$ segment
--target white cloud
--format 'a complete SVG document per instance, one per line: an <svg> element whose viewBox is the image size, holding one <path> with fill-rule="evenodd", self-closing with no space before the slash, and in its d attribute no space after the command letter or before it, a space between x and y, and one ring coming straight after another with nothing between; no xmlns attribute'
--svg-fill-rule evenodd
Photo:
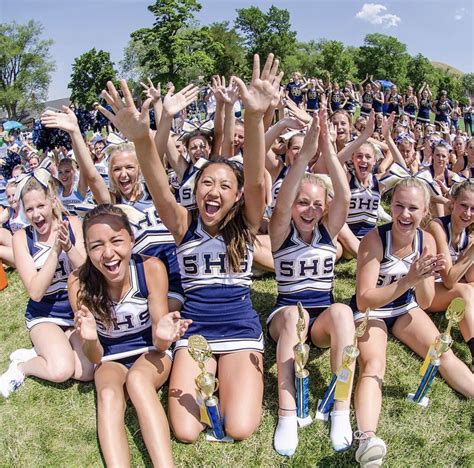
<svg viewBox="0 0 474 468"><path fill-rule="evenodd" d="M464 8L458 8L457 10L456 8L454 19L457 20L461 20L464 16L465 12L466 14L466 9Z"/></svg>
<svg viewBox="0 0 474 468"><path fill-rule="evenodd" d="M363 5L361 10L356 14L356 18L364 20L376 25L381 25L386 28L399 26L398 25L401 20L401 18L395 15L387 13L383 14L383 12L387 11L387 7L381 4L367 3Z"/></svg>

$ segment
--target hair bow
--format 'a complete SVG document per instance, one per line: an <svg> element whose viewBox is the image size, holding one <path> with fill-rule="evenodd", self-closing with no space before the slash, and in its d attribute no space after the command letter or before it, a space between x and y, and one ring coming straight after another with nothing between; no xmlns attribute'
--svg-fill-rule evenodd
<svg viewBox="0 0 474 468"><path fill-rule="evenodd" d="M199 133L200 132L209 135L213 133L214 127L214 121L209 119L204 121L196 121L186 120L184 121L181 134L179 138L185 140L195 133Z"/></svg>
<svg viewBox="0 0 474 468"><path fill-rule="evenodd" d="M474 178L467 178L459 174L455 173L451 178L452 182L453 182L450 188L449 189L448 195L451 196L454 194L457 189L459 185L467 180L469 180L470 183L474 183Z"/></svg>
<svg viewBox="0 0 474 468"><path fill-rule="evenodd" d="M449 143L444 140L445 139L439 138L441 139L437 139L432 142L432 149L433 151L435 147L440 146L446 147L449 150L447 151L452 151L453 148L452 147Z"/></svg>
<svg viewBox="0 0 474 468"><path fill-rule="evenodd" d="M415 141L413 137L407 132L403 132L396 138L395 143L397 144L401 143L405 140L406 140L411 143L415 143Z"/></svg>
<svg viewBox="0 0 474 468"><path fill-rule="evenodd" d="M137 225L146 220L146 214L138 210L131 205L121 204L117 204L113 206L121 209L125 214L129 220L132 226ZM82 218L89 212L97 206L96 204L89 203L75 204L74 208L77 215Z"/></svg>
<svg viewBox="0 0 474 468"><path fill-rule="evenodd" d="M107 137L106 141L106 145L101 152L101 154L105 154L107 155L111 153L114 149L121 145L125 143L128 143L128 140L123 138L118 134L114 132L111 132Z"/></svg>
<svg viewBox="0 0 474 468"><path fill-rule="evenodd" d="M400 180L408 178L415 178L426 184L432 194L438 197L441 193L434 181L432 174L428 168L423 169L413 175L404 167L398 163L393 163L388 172L385 176L381 178L379 182L384 186L383 194L393 189L394 187Z"/></svg>
<svg viewBox="0 0 474 468"><path fill-rule="evenodd" d="M52 177L51 173L47 169L43 167L38 167L32 172L22 174L16 178L17 185L15 195L15 199L18 200L20 199L22 192L27 183L33 179L34 179L42 186L47 189Z"/></svg>

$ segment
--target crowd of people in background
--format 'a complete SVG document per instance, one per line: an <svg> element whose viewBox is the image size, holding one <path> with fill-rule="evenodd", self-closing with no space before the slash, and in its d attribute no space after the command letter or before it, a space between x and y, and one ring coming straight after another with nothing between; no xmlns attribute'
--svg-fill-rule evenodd
<svg viewBox="0 0 474 468"><path fill-rule="evenodd" d="M466 301L460 331L474 357L474 167L473 108L470 97L462 107L442 90L435 93L426 82L417 90L367 76L360 84L328 82L294 73L285 87L276 61L271 54L263 65L255 55L252 80L214 76L205 90L191 84L178 91L169 82L164 92L150 80L143 84L145 98L135 100L123 79L118 90L110 81L90 112L71 106L44 112L31 133L0 130L0 206L0 260L16 270L29 296L25 317L33 348L12 350L10 367L0 378L0 393L6 398L31 376L53 382L94 380L97 393L97 424L100 447L107 465L128 466L130 456L124 425L126 394L136 409L145 445L155 466L173 465L169 427L180 442L194 443L205 428L200 416L200 402L196 399L195 380L200 371L186 349L190 335L204 335L213 353L206 368L219 377L219 396L227 436L237 441L251 437L260 423L263 398L265 334L250 297L251 278L264 271L275 277L279 294L266 318L268 340L275 341L278 382L278 420L273 442L276 452L292 457L298 446L293 347L297 342L298 302L304 306L304 337L318 348L331 348L329 359L334 375L341 366L344 346L352 344L355 330L369 309L367 332L359 339L358 378L353 397L358 430L353 431L350 416L352 385L346 399L334 401L329 436L335 451L347 450L357 438L356 460L363 466L380 466L388 450L384 441L376 435L381 411L388 335L392 335L423 358L439 333L429 315L445 310L455 296ZM474 396L474 375L450 349L441 356L440 372L448 385L469 399ZM334 302L335 264L353 258L357 259L356 287L350 304ZM164 411L156 391L168 381L168 416Z"/></svg>

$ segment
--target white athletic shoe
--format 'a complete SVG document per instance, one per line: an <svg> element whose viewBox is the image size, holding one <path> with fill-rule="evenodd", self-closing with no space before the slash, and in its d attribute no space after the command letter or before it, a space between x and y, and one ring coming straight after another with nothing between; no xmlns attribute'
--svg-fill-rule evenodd
<svg viewBox="0 0 474 468"><path fill-rule="evenodd" d="M364 468L381 467L383 459L387 452L386 446L383 440L375 436L365 439L361 440L355 456L357 462L359 462L361 467Z"/></svg>
<svg viewBox="0 0 474 468"><path fill-rule="evenodd" d="M10 354L10 361L12 362L16 361L18 363L22 362L26 362L38 356L34 348L29 349L21 348L22 349L18 349Z"/></svg>
<svg viewBox="0 0 474 468"><path fill-rule="evenodd" d="M0 376L0 392L5 399L13 392L19 388L24 382L25 376L18 368L18 362L13 361L10 365L7 371Z"/></svg>

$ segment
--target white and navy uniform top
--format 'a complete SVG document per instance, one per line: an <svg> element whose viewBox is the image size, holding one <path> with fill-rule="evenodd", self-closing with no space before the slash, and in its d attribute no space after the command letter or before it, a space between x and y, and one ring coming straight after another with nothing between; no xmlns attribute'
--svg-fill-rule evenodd
<svg viewBox="0 0 474 468"><path fill-rule="evenodd" d="M460 172L461 172L465 171L469 164L468 158L467 154L463 155L463 167ZM471 165L469 168L469 176L470 178L474 178L474 165Z"/></svg>
<svg viewBox="0 0 474 468"><path fill-rule="evenodd" d="M410 96L405 96L406 100L406 103L403 109L404 113L408 115L409 117L414 119L416 116L417 107L414 101L414 97Z"/></svg>
<svg viewBox="0 0 474 468"><path fill-rule="evenodd" d="M362 102L360 112L361 115L368 116L373 106L374 100L374 96L372 92L365 92L362 96Z"/></svg>
<svg viewBox="0 0 474 468"><path fill-rule="evenodd" d="M67 286L67 282L68 276L72 270L67 254L62 250L58 259L57 267L50 286L47 289L43 297L40 301L28 300L25 316L26 324L27 328L30 329L37 324L47 322L56 324L60 326L72 327L74 324L74 315L68 299ZM33 259L35 266L38 272L44 265L52 250L52 246L46 244L38 240L36 230L31 226L27 226L25 229L28 250ZM70 239L73 245L75 244L75 235L69 223L69 229Z"/></svg>
<svg viewBox="0 0 474 468"><path fill-rule="evenodd" d="M75 210L75 205L81 204L85 202L86 197L81 194L77 189L77 184L72 189L71 193L65 197L64 192L64 187L60 185L58 196L63 206L70 214L75 215L77 214Z"/></svg>
<svg viewBox="0 0 474 468"><path fill-rule="evenodd" d="M108 155L101 160L101 161L94 164L97 171L101 176L103 179L107 187L109 187L109 174Z"/></svg>
<svg viewBox="0 0 474 468"><path fill-rule="evenodd" d="M384 96L382 91L377 91L374 93L373 100L373 108L376 114L377 113L382 113L383 111L383 106ZM375 99L376 97L380 100Z"/></svg>
<svg viewBox="0 0 474 468"><path fill-rule="evenodd" d="M435 122L449 122L450 101L446 99L443 103L440 99L435 102L435 108L438 112L435 116Z"/></svg>
<svg viewBox="0 0 474 468"><path fill-rule="evenodd" d="M336 261L336 247L327 230L321 222L314 227L312 241L308 243L302 240L292 220L291 222L290 231L283 243L273 254L278 293L276 305L267 318L267 325L277 312L287 306L295 306L300 301L305 308L326 308L333 304L334 269Z"/></svg>
<svg viewBox="0 0 474 468"><path fill-rule="evenodd" d="M417 120L424 123L430 123L430 115L432 103L431 103L430 99L424 99L422 98L419 103L419 108L418 113Z"/></svg>
<svg viewBox="0 0 474 468"><path fill-rule="evenodd" d="M120 301L111 303L112 320L113 326L107 329L98 319L97 324L98 337L104 353L101 361L124 360L133 356L138 356L144 353L155 349L153 344L152 325L148 305L148 291L144 269L142 255L132 254L129 266L130 272L130 288Z"/></svg>
<svg viewBox="0 0 474 468"><path fill-rule="evenodd" d="M271 189L272 201L270 207L271 211L273 210L276 204L276 200L284 179L288 173L289 171L289 167L287 166L283 166L283 167L273 183Z"/></svg>
<svg viewBox="0 0 474 468"><path fill-rule="evenodd" d="M3 225L13 234L17 231L28 226L29 224L26 220L22 215L22 210L19 210L18 214L16 215L15 216L14 210L10 207L8 207L8 208L10 215L9 220Z"/></svg>
<svg viewBox="0 0 474 468"><path fill-rule="evenodd" d="M320 100L319 94L320 94L317 88L315 87L316 88L311 88L307 90L306 97L307 101L306 102L306 110L310 112L314 112L318 110L319 108L319 98Z"/></svg>
<svg viewBox="0 0 474 468"><path fill-rule="evenodd" d="M392 252L392 222L384 225L377 227L382 244L383 252L383 257L380 263L380 266L377 283L377 287L383 287L391 284L407 275L413 262L416 258L418 254L422 255L423 247L423 232L417 228L414 239L412 252L403 258L395 257ZM405 314L414 308L419 307L416 301L413 287L412 287L393 301L377 309L371 309L369 318L377 318L384 319L393 318ZM365 314L357 310L356 299L356 294L351 299L351 307L354 312L354 321L362 319Z"/></svg>
<svg viewBox="0 0 474 468"><path fill-rule="evenodd" d="M394 111L397 118L400 114L401 99L402 99L401 95L397 94L393 95L394 94L390 94L388 99L388 103L387 114L390 115Z"/></svg>
<svg viewBox="0 0 474 468"><path fill-rule="evenodd" d="M248 350L263 352L264 343L261 325L250 299L251 273L253 254L253 246L248 246L245 257L241 262L240 272L232 271L228 259L226 246L222 234L213 237L204 230L200 217L192 221L187 232L177 250L185 299L181 314L182 318L194 320L185 334L176 344L176 349L186 347L188 337L195 334L203 335L209 343L213 352L217 354Z"/></svg>
<svg viewBox="0 0 474 468"><path fill-rule="evenodd" d="M330 99L330 107L332 112L334 112L340 109L341 109L341 103L344 97L343 93L339 90L340 91L335 91L331 92Z"/></svg>
<svg viewBox="0 0 474 468"><path fill-rule="evenodd" d="M290 82L289 82L286 87L289 96L291 100L293 100L297 105L301 104L301 103L303 99L303 93L302 89L303 83L299 82L300 83Z"/></svg>
<svg viewBox="0 0 474 468"><path fill-rule="evenodd" d="M368 187L366 187L359 181L354 173L351 174L349 183L351 194L347 223L354 235L360 239L376 225L378 218L378 209L381 197L378 180L374 174L370 174Z"/></svg>
<svg viewBox="0 0 474 468"><path fill-rule="evenodd" d="M452 262L453 265L457 263L459 256L469 245L469 236L465 228L461 233L459 239L456 245L453 245L453 240L451 219L451 215L447 215L447 216L436 218L446 234L449 251Z"/></svg>
<svg viewBox="0 0 474 468"><path fill-rule="evenodd" d="M123 198L118 197L117 203L123 203L132 207L140 212L144 215L143 219L137 223L131 220L130 221L135 237L135 243L133 249L133 253L157 257L165 264L168 273L169 285L168 297L183 301L183 294L180 277L179 268L176 256L176 248L173 236L163 224L157 212L151 196L144 184L140 188L141 194L140 198L132 202Z"/></svg>
<svg viewBox="0 0 474 468"><path fill-rule="evenodd" d="M196 204L194 192L194 189L197 175L202 168L208 161L208 160L204 158L200 158L195 164L189 163L188 167L184 173L181 181L180 186L177 192L177 200L181 205L189 210L196 208Z"/></svg>

